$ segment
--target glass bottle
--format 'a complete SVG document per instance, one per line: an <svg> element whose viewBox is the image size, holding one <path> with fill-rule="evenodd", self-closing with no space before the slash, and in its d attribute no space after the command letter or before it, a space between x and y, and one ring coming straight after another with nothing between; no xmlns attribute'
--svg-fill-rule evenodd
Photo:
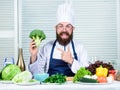
<svg viewBox="0 0 120 90"><path fill-rule="evenodd" d="M19 48L18 57L17 65L20 67L21 71L25 71L25 69L26 69L24 60L23 56L23 52L22 48Z"/></svg>

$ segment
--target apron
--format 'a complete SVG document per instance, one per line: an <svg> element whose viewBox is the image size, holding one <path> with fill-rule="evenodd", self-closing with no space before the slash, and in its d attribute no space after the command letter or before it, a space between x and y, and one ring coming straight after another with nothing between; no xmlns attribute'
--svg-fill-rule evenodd
<svg viewBox="0 0 120 90"><path fill-rule="evenodd" d="M56 44L56 39L55 42L53 44L52 51L51 49L50 63L48 72L50 76L54 74L58 74L56 73L62 74L68 76L73 76L76 74L73 73L68 65L69 64L65 62L61 59L56 59L52 58L53 56L54 49ZM76 60L78 60L77 55L75 51L74 45L73 41L71 41L72 43L73 53Z"/></svg>

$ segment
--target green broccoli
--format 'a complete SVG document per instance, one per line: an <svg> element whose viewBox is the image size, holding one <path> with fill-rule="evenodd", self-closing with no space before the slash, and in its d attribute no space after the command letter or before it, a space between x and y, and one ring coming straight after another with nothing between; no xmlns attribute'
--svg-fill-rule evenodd
<svg viewBox="0 0 120 90"><path fill-rule="evenodd" d="M41 30L37 29L34 29L34 30L30 32L29 37L34 40L35 40L36 47L37 46L39 46L42 40L44 40L46 37L45 33Z"/></svg>

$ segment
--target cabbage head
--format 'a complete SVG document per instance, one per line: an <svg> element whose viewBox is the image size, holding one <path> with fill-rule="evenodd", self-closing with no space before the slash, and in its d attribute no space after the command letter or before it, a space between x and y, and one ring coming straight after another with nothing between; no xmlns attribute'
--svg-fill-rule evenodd
<svg viewBox="0 0 120 90"><path fill-rule="evenodd" d="M21 72L21 69L19 68L20 67L14 64L9 64L3 68L1 72L1 79L4 80L12 80L15 75Z"/></svg>
<svg viewBox="0 0 120 90"><path fill-rule="evenodd" d="M13 77L12 82L17 83L29 82L32 78L32 76L31 72L28 71L24 71L14 76L14 79Z"/></svg>

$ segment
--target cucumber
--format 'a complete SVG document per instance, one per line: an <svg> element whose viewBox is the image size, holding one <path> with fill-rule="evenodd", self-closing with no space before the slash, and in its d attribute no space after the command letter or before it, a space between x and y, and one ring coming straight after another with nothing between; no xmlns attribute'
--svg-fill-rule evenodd
<svg viewBox="0 0 120 90"><path fill-rule="evenodd" d="M80 77L80 82L91 83L97 83L99 82L95 79L82 77L81 79Z"/></svg>

